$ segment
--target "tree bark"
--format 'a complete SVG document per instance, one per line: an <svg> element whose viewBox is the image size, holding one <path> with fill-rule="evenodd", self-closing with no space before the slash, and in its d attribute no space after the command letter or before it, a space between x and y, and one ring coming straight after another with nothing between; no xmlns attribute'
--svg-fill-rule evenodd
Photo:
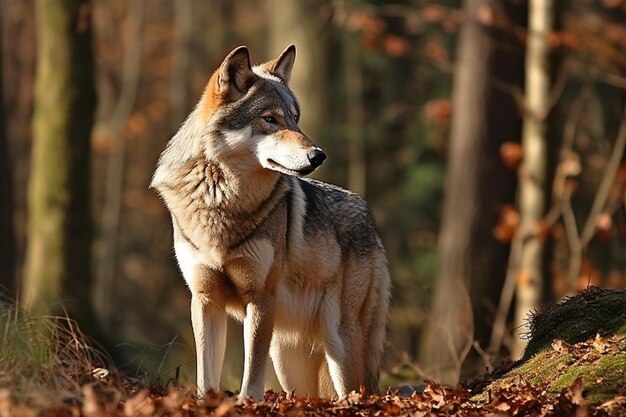
<svg viewBox="0 0 626 417"><path fill-rule="evenodd" d="M124 135L124 127L136 104L137 94L141 72L141 60L143 40L144 0L130 0L128 4L128 25L129 31L126 36L120 95L111 117L107 122L113 142L113 146L109 155L107 163L106 191L102 213L100 229L101 238L99 255L96 263L95 280L93 287L93 303L97 315L108 327L111 323L114 315L113 300L114 277L118 260L117 249L119 227L122 214L122 200L124 192L124 182L126 170L126 139Z"/></svg>
<svg viewBox="0 0 626 417"><path fill-rule="evenodd" d="M479 143L486 133L485 119L482 113L476 110L485 108L489 70L488 64L491 52L487 32L477 19L478 7L485 3L481 0L466 0L465 5L466 19L460 31L453 91L453 115L448 156L448 165L441 230L439 239L440 261L430 321L427 331L422 354L422 362L431 366L430 372L438 381L455 385L460 377L461 364L473 340L473 314L469 291L471 270L469 257L473 234L479 214L478 209L478 161Z"/></svg>
<svg viewBox="0 0 626 417"><path fill-rule="evenodd" d="M11 298L15 297L16 278L15 273L15 238L13 218L14 204L13 205L12 177L7 134L4 101L3 56L4 51L2 18L0 15L0 203L0 294Z"/></svg>
<svg viewBox="0 0 626 417"><path fill-rule="evenodd" d="M546 188L549 184L547 177L548 144L546 135L547 125L546 121L550 104L550 83L549 34L552 27L552 0L530 0L529 5L529 26L526 59L526 91L522 141L523 159L519 177L520 185L519 192L520 227L517 238L522 242L516 291L515 326L518 337L517 342L512 353L514 357L520 356L526 343L519 337L528 313L540 305L544 284L543 270L544 248L544 237L541 233L541 222L546 210Z"/></svg>
<svg viewBox="0 0 626 417"><path fill-rule="evenodd" d="M90 136L93 123L96 100L94 84L91 33L90 6L88 0L36 0L37 38L37 60L33 123L34 139L28 195L28 240L22 291L22 304L35 314L62 313L61 307L72 317L92 325L93 313L90 302L91 272L91 245L92 229L90 211Z"/></svg>
<svg viewBox="0 0 626 417"><path fill-rule="evenodd" d="M453 115L448 153L448 164L442 221L439 239L439 272L435 286L431 317L423 338L421 362L430 366L429 374L444 383L457 384L462 371L469 376L485 369L477 360L463 365L474 341L484 346L488 343L494 310L503 284L509 247L497 241L492 232L498 221L499 208L514 201L515 174L504 167L499 155L500 148L503 143L519 137L521 126L514 97L494 87L503 84L514 86L521 83L522 75L519 69L523 55L521 51L496 49L490 31L495 30L481 24L478 17L483 8L494 8L497 2L481 0L466 0L465 5L466 18L459 35L453 91ZM524 25L523 12L508 3L505 11L516 24Z"/></svg>
<svg viewBox="0 0 626 417"><path fill-rule="evenodd" d="M344 27L343 41L346 93L346 103L348 154L348 189L365 197L367 182L367 165L365 135L363 128L365 121L365 112L363 100L363 81L359 38L349 28ZM352 2L344 0L344 16L350 16L352 7Z"/></svg>
<svg viewBox="0 0 626 417"><path fill-rule="evenodd" d="M190 73L190 59L193 22L193 5L191 0L178 0L173 4L174 10L174 42L172 56L172 71L170 89L171 87L171 129L174 133L179 127L189 112L188 103L189 99L188 88L188 81Z"/></svg>

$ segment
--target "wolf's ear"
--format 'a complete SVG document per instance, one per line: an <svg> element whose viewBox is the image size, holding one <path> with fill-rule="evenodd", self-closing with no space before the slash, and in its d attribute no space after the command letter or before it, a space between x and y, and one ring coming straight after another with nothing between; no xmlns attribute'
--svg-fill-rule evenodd
<svg viewBox="0 0 626 417"><path fill-rule="evenodd" d="M263 64L262 66L265 71L277 76L287 85L289 81L296 56L296 48L294 44L290 44L275 58Z"/></svg>
<svg viewBox="0 0 626 417"><path fill-rule="evenodd" d="M217 81L216 85L217 93L228 101L234 101L245 95L258 76L251 70L250 59L248 49L244 46L240 46L232 51L225 59L218 70L217 75Z"/></svg>

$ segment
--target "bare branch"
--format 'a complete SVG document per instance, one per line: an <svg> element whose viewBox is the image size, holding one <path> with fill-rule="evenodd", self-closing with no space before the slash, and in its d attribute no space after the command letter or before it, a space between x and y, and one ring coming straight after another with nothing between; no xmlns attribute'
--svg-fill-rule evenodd
<svg viewBox="0 0 626 417"><path fill-rule="evenodd" d="M518 230L511 245L508 266L504 283L501 293L497 311L495 317L490 341L488 351L492 354L497 354L502 345L506 329L506 320L511 307L512 301L516 286L522 251L524 236Z"/></svg>
<svg viewBox="0 0 626 417"><path fill-rule="evenodd" d="M626 78L613 74L604 72L604 71L597 70L598 78L605 83L617 88L626 89Z"/></svg>
<svg viewBox="0 0 626 417"><path fill-rule="evenodd" d="M572 105L571 110L565 124L563 135L563 140L560 151L559 165L562 165L568 156L572 152L577 130L587 105L591 98L592 92L591 83L586 83L578 97ZM567 177L567 173L563 170L557 168L555 175L553 191L553 198L554 204L560 206L566 192L565 188Z"/></svg>
<svg viewBox="0 0 626 417"><path fill-rule="evenodd" d="M494 354L498 352L503 344L506 328L506 321L515 291L515 286L519 271L519 265L523 244L527 237L520 229L516 234L511 247L509 264L497 311L495 317L488 352ZM562 162L567 155L572 150L576 131L582 115L591 96L591 87L588 83L583 89L576 101L572 106L564 131L564 137L560 153ZM553 226L563 214L566 189L565 185L566 177L565 172L557 170L554 181L555 199L550 211L544 217L544 221L547 227Z"/></svg>
<svg viewBox="0 0 626 417"><path fill-rule="evenodd" d="M521 114L524 112L524 95L522 89L518 86L505 82L496 78L491 78L488 83L495 89L502 92L510 95L513 99Z"/></svg>
<svg viewBox="0 0 626 417"><path fill-rule="evenodd" d="M556 105L561 97L569 79L569 72L567 66L563 65L560 69L553 86L549 94L548 103L548 109L553 109Z"/></svg>
<svg viewBox="0 0 626 417"><path fill-rule="evenodd" d="M626 106L625 106L617 137L613 146L613 149L606 167L605 171L588 217L581 234L580 243L584 250L595 234L597 220L604 208L612 186L626 147Z"/></svg>
<svg viewBox="0 0 626 417"><path fill-rule="evenodd" d="M433 380L436 378L434 376L426 371L413 361L407 352L403 351L401 355L401 359L400 363L393 368L397 373L397 368L403 366L407 367L413 371L418 375L423 378Z"/></svg>
<svg viewBox="0 0 626 417"><path fill-rule="evenodd" d="M488 372L489 372L494 369L493 368L492 359L492 355L491 355L484 350L480 345L478 341L474 340L472 346L482 359Z"/></svg>
<svg viewBox="0 0 626 417"><path fill-rule="evenodd" d="M567 280L570 292L575 291L576 286L580 272L582 261L582 247L578 232L575 215L571 203L571 193L568 192L563 200L563 218L570 254L568 269L568 280Z"/></svg>

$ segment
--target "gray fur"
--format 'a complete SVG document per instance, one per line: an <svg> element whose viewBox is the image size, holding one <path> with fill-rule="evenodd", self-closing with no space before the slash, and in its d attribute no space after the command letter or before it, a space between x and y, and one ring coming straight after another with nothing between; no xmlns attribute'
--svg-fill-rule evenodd
<svg viewBox="0 0 626 417"><path fill-rule="evenodd" d="M159 161L151 185L162 197L172 216L176 256L192 295L191 314L196 345L199 395L203 395L209 387L218 390L226 340L226 313L244 322L245 360L241 397L263 397L265 363L270 352L279 379L285 391L312 396L326 394L330 385L339 397L363 384L370 393L378 390L388 310L390 285L385 252L373 219L363 199L354 193L323 182L284 174L310 172L318 166L309 159L312 152L321 152L298 128L299 106L287 84L296 49L290 45L275 60L250 70L247 49L240 47L231 53L214 76L224 75L221 84L210 81L201 101L168 144ZM280 77L264 72L264 68L274 69ZM276 120L266 120L267 114L276 114Z"/></svg>

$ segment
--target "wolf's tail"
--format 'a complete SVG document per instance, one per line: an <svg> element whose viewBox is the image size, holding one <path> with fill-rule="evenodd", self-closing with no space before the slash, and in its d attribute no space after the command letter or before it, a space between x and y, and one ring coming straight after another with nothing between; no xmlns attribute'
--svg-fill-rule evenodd
<svg viewBox="0 0 626 417"><path fill-rule="evenodd" d="M372 304L375 306L369 326L367 334L367 347L365 360L366 364L365 387L368 393L377 393L380 389L380 376L382 365L383 354L385 346L387 330L388 313L390 300L390 281L388 268L385 254L383 250L373 272L375 285L372 286L370 297L377 301Z"/></svg>

